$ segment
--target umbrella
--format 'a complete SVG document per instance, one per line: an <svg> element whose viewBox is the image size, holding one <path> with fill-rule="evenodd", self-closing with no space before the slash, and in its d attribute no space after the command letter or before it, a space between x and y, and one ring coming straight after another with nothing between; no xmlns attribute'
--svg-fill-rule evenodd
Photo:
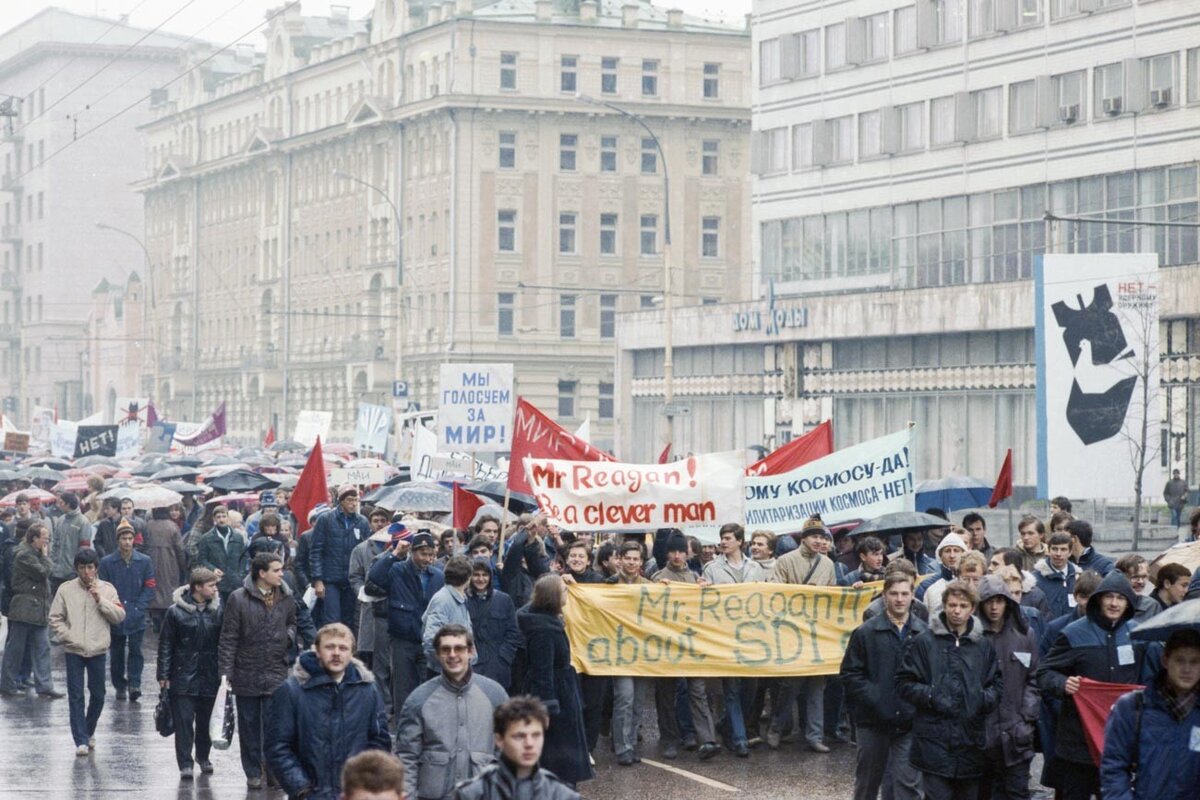
<svg viewBox="0 0 1200 800"><path fill-rule="evenodd" d="M1194 574L1200 567L1200 541L1193 541L1172 546L1166 550L1152 561L1150 565L1151 577L1155 576L1162 565L1169 563L1177 563L1187 568Z"/></svg>
<svg viewBox="0 0 1200 800"><path fill-rule="evenodd" d="M254 492L275 487L279 483L271 477L263 475L244 469L240 469L220 475L205 482L214 489L226 492Z"/></svg>
<svg viewBox="0 0 1200 800"><path fill-rule="evenodd" d="M54 485L54 491L59 492L78 492L85 491L89 488L88 483L88 479L83 477L72 476Z"/></svg>
<svg viewBox="0 0 1200 800"><path fill-rule="evenodd" d="M20 480L24 480L23 476L18 471L10 469L0 469L0 482L6 482Z"/></svg>
<svg viewBox="0 0 1200 800"><path fill-rule="evenodd" d="M205 500L205 505L221 504L226 505L246 503L257 503L259 499L258 493L249 492L244 493L237 493L220 496L211 497Z"/></svg>
<svg viewBox="0 0 1200 800"><path fill-rule="evenodd" d="M356 452L356 448L351 443L323 443L322 448L324 453L329 453L344 457L348 457L351 453Z"/></svg>
<svg viewBox="0 0 1200 800"><path fill-rule="evenodd" d="M291 489L295 487L299 479L299 476L294 474L275 474L274 478L279 481L279 488Z"/></svg>
<svg viewBox="0 0 1200 800"><path fill-rule="evenodd" d="M1180 603L1165 610L1136 624L1131 633L1133 639L1148 641L1165 641L1174 633L1181 630L1200 630L1200 597Z"/></svg>
<svg viewBox="0 0 1200 800"><path fill-rule="evenodd" d="M376 469L391 470L395 468L390 465L381 459L375 458L359 458L345 463L344 468L349 469Z"/></svg>
<svg viewBox="0 0 1200 800"><path fill-rule="evenodd" d="M202 486L182 481L166 481L161 485L165 488L180 494L206 494L209 490L206 486Z"/></svg>
<svg viewBox="0 0 1200 800"><path fill-rule="evenodd" d="M237 450L233 455L237 458L247 458L260 457L263 452L261 449L248 447Z"/></svg>
<svg viewBox="0 0 1200 800"><path fill-rule="evenodd" d="M90 455L79 458L75 462L75 467L82 468L97 466L105 466L109 467L120 468L121 464L115 458L97 455Z"/></svg>
<svg viewBox="0 0 1200 800"><path fill-rule="evenodd" d="M155 462L148 462L129 469L129 474L139 477L151 477L162 469L161 463Z"/></svg>
<svg viewBox="0 0 1200 800"><path fill-rule="evenodd" d="M65 473L43 466L37 466L21 470L20 476L32 482L42 481L57 484L67 477Z"/></svg>
<svg viewBox="0 0 1200 800"><path fill-rule="evenodd" d="M942 478L922 481L917 484L915 503L918 508L940 508L947 511L985 507L993 492L993 486L971 476L950 476Z"/></svg>
<svg viewBox="0 0 1200 800"><path fill-rule="evenodd" d="M420 482L381 487L366 495L365 500L389 510L419 513L424 512L450 512L453 507L452 491L439 484L430 482Z"/></svg>
<svg viewBox="0 0 1200 800"><path fill-rule="evenodd" d="M282 440L274 443L268 448L269 452L277 453L286 452L303 452L307 450L307 446L299 442L292 440Z"/></svg>
<svg viewBox="0 0 1200 800"><path fill-rule="evenodd" d="M850 532L853 537L865 534L887 534L900 533L904 531L923 531L934 530L946 527L950 524L944 519L932 515L919 512L896 512L885 514L863 523Z"/></svg>
<svg viewBox="0 0 1200 800"><path fill-rule="evenodd" d="M0 499L0 506L11 507L16 505L16 499L18 495L23 494L32 502L41 503L53 502L57 500L56 496L49 492L36 487L13 492Z"/></svg>
<svg viewBox="0 0 1200 800"><path fill-rule="evenodd" d="M204 463L199 457L192 455L180 455L167 458L166 463L174 465L190 467L197 467Z"/></svg>
<svg viewBox="0 0 1200 800"><path fill-rule="evenodd" d="M102 500L112 497L120 499L124 499L130 496L134 490L127 486L117 486L107 490L99 495L98 498Z"/></svg>
<svg viewBox="0 0 1200 800"><path fill-rule="evenodd" d="M223 466L240 464L241 463L231 456L222 454L211 459L204 465L209 467L216 466Z"/></svg>
<svg viewBox="0 0 1200 800"><path fill-rule="evenodd" d="M73 466L69 461L53 456L43 456L30 459L23 462L23 466L30 467L40 466L49 468L55 470L65 470L69 469Z"/></svg>
<svg viewBox="0 0 1200 800"><path fill-rule="evenodd" d="M506 483L502 481L484 481L464 486L465 490L477 495L488 499L502 505L505 501L506 489ZM532 495L516 492L508 494L508 511L517 514L535 511L539 508L536 500Z"/></svg>
<svg viewBox="0 0 1200 800"><path fill-rule="evenodd" d="M165 468L151 475L151 480L158 481L164 481L176 479L193 479L201 473L194 468L180 465Z"/></svg>
<svg viewBox="0 0 1200 800"><path fill-rule="evenodd" d="M146 485L134 489L129 497L133 502L135 508L147 510L172 506L182 501L182 495L162 486Z"/></svg>

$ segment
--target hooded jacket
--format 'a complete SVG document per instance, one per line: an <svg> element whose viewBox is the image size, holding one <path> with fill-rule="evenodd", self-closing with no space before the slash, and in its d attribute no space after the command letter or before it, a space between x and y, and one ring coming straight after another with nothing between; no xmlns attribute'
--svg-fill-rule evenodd
<svg viewBox="0 0 1200 800"><path fill-rule="evenodd" d="M1137 692L1126 693L1115 704L1105 726L1104 750L1100 767L1101 790L1105 800L1187 800L1195 798L1200 782L1200 756L1195 743L1200 724L1200 703L1196 704L1183 720L1176 721L1168 710L1160 679L1143 690L1139 725ZM1131 778L1136 764L1136 781Z"/></svg>
<svg viewBox="0 0 1200 800"><path fill-rule="evenodd" d="M287 679L290 662L289 653L298 640L298 603L285 581L275 590L273 603L269 606L249 574L239 589L229 595L225 605L218 650L219 673L229 679L235 694L246 696L269 696Z"/></svg>
<svg viewBox="0 0 1200 800"><path fill-rule="evenodd" d="M980 778L989 765L985 753L987 715L995 709L1003 694L1003 681L991 641L982 633L980 620L971 616L965 633L958 635L949 630L943 613L932 617L929 628L907 643L896 679L896 689L901 698L916 707L910 762L919 770L953 780Z"/></svg>
<svg viewBox="0 0 1200 800"><path fill-rule="evenodd" d="M306 800L336 800L340 795L340 778L343 765L352 756L369 749L389 750L391 746L385 705L372 673L358 659L352 659L339 683L327 673L314 652L306 651L299 657L289 678L272 693L267 714L268 728L264 741L264 752L271 771L291 798L308 787L311 791Z"/></svg>
<svg viewBox="0 0 1200 800"><path fill-rule="evenodd" d="M1055 619L1074 609L1074 599L1073 594L1076 580L1080 570L1074 563L1069 561L1061 574L1053 568L1048 556L1038 562L1033 570L1037 586L1044 594L1050 610L1050 619Z"/></svg>
<svg viewBox="0 0 1200 800"><path fill-rule="evenodd" d="M1136 597L1127 578L1117 570L1102 580L1096 591L1089 599L1085 616L1068 624L1054 642L1039 667L1037 677L1043 695L1062 699L1058 720L1055 748L1056 756L1076 764L1093 766L1076 705L1065 693L1067 677L1078 676L1106 682L1134 684L1139 682L1142 653L1141 645L1133 643L1130 623L1134 613ZM1101 608L1102 596L1116 591L1127 599L1128 605L1120 620L1113 624L1104 618Z"/></svg>
<svg viewBox="0 0 1200 800"><path fill-rule="evenodd" d="M1036 639L1019 604L1009 591L1003 579L994 574L984 577L979 591L980 607L979 617L983 620L984 635L992 642L1003 681L1004 690L1000 704L987 716L987 749L1003 761L1004 766L1010 767L1032 759L1034 752L1034 733L1041 705L1040 693L1036 680L1039 655ZM1001 596L1007 605L1001 629L995 632L987 621L982 607L986 600Z"/></svg>
<svg viewBox="0 0 1200 800"><path fill-rule="evenodd" d="M196 603L189 585L177 587L172 595L173 605L166 611L158 643L157 680L169 680L169 693L174 695L208 697L216 697L220 681L217 658L223 612L218 594L212 601L201 606Z"/></svg>

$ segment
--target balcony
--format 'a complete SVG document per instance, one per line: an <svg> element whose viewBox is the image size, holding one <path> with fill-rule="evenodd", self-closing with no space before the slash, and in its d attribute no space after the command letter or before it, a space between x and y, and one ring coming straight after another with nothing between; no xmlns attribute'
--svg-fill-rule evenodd
<svg viewBox="0 0 1200 800"><path fill-rule="evenodd" d="M0 227L0 239L8 243L19 244L22 240L20 225L9 223Z"/></svg>
<svg viewBox="0 0 1200 800"><path fill-rule="evenodd" d="M23 185L22 178L19 174L11 173L7 173L0 178L0 190L11 192L18 192L22 191Z"/></svg>

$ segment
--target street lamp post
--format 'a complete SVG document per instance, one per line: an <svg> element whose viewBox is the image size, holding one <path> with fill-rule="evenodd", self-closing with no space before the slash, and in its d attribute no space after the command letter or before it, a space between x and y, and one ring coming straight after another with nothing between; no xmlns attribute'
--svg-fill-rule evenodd
<svg viewBox="0 0 1200 800"><path fill-rule="evenodd" d="M96 227L101 230L113 232L124 236L135 242L141 249L144 255L144 266L147 277L146 289L143 295L143 324L149 324L150 330L150 340L153 351L151 355L153 383L150 394L150 398L152 402L159 389L159 354L156 319L151 319L149 309L156 309L156 301L154 297L154 277L150 254L147 247L140 237L126 230L97 221Z"/></svg>
<svg viewBox="0 0 1200 800"><path fill-rule="evenodd" d="M672 289L671 246L670 184L667 160L660 139L642 117L612 103L576 93L576 99L585 103L606 108L632 120L640 126L653 141L662 165L664 189L663 299L664 321L664 413L666 417L667 441L669 447L673 442L673 293Z"/></svg>

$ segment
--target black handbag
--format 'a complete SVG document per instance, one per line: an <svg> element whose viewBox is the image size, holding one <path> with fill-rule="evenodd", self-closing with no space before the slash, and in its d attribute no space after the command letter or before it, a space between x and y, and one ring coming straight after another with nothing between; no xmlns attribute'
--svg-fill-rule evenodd
<svg viewBox="0 0 1200 800"><path fill-rule="evenodd" d="M155 710L154 715L155 726L159 734L164 737L171 737L174 733L174 722L167 693L162 693L159 697Z"/></svg>

